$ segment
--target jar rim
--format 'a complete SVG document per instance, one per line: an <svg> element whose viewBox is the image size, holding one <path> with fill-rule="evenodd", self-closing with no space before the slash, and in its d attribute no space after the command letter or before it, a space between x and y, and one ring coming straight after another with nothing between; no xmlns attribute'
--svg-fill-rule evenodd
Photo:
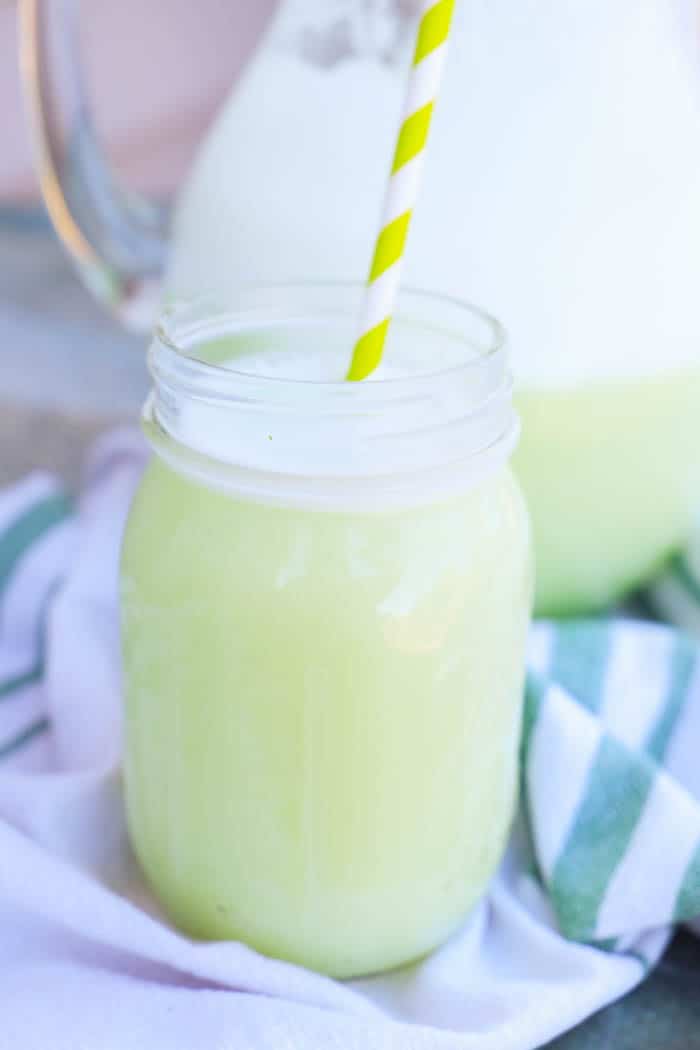
<svg viewBox="0 0 700 1050"><path fill-rule="evenodd" d="M265 317L269 323L272 303L280 296L299 299L303 295L313 296L305 310L289 305L273 320L279 324L301 321L319 306L326 297L346 296L351 301L345 309L324 307L324 314L352 317L361 301L365 286L358 282L334 281L310 281L306 282L245 283L241 285L233 304L225 305L210 297L174 301L164 307L154 332L155 345L149 357L150 368L162 374L178 367L178 362L190 363L197 368L198 390L209 379L219 395L224 396L227 388L253 380L264 385L267 391L306 388L325 394L344 394L359 402L366 396L374 403L379 393L399 396L418 383L429 385L433 382L449 380L457 375L485 368L490 360L507 353L507 336L503 325L487 311L455 296L409 287L401 288L394 321L402 321L404 306L411 303L449 311L463 324L477 325L485 336L473 357L445 367L401 376L371 378L370 382L348 383L345 379L323 380L290 376L265 375L211 362L191 350L223 329L232 334L254 327ZM456 324L443 328L443 334L465 347L475 344L457 329ZM258 302L255 306L245 305L247 300Z"/></svg>
<svg viewBox="0 0 700 1050"><path fill-rule="evenodd" d="M233 301L224 306L206 298L167 307L148 354L155 387L143 414L146 433L157 451L172 464L233 491L267 500L318 506L352 506L422 498L471 484L507 460L517 440L519 425L512 403L512 378L508 367L504 327L485 311L448 296L403 288L391 326L394 337L384 356L398 376L353 382L334 378L347 371L365 286L343 282L306 283L239 286ZM247 357L248 371L239 366Z"/></svg>

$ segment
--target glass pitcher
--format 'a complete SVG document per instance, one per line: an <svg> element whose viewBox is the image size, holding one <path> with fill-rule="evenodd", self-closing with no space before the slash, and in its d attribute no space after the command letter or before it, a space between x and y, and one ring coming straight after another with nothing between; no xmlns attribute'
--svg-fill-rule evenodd
<svg viewBox="0 0 700 1050"><path fill-rule="evenodd" d="M435 119L422 196L412 229L406 264L406 283L485 303L511 330L523 438L514 461L532 512L537 559L537 610L569 614L603 607L645 580L691 531L700 495L700 335L696 285L700 262L700 10L692 0L464 0L457 7L450 60ZM285 0L203 144L169 223L158 209L118 193L100 158L76 80L62 126L48 105L57 98L56 67L49 64L50 6L71 0L23 0L27 76L39 140L45 193L59 231L94 288L124 319L151 320L162 273L166 296L190 296L205 290L226 298L247 281L362 278L368 264L398 119L417 6L414 0ZM74 20L64 19L62 38L67 67L75 72Z"/></svg>

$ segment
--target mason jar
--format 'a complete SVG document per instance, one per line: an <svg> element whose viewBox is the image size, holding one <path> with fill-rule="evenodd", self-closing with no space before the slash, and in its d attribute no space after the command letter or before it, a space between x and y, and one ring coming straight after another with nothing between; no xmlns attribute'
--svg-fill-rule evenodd
<svg viewBox="0 0 700 1050"><path fill-rule="evenodd" d="M515 802L525 642L531 607L532 578L528 513L508 465L518 434L503 334L491 317L460 302L416 292L402 293L381 371L363 383L344 382L362 290L348 285L247 288L227 311L201 304L173 308L162 318L149 352L154 387L145 409L143 427L155 452L134 500L124 542L122 568L123 651L126 701L126 798L132 842L150 884L175 922L194 937L241 940L260 951L340 978L372 973L416 959L446 939L482 895L503 851Z"/></svg>

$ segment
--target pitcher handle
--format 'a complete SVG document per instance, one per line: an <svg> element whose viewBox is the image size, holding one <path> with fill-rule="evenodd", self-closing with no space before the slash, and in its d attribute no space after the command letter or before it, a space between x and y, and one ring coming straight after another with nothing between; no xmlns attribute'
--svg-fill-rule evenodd
<svg viewBox="0 0 700 1050"><path fill-rule="evenodd" d="M77 265L79 273L96 298L131 328L150 325L158 303L158 289L166 258L168 215L167 209L121 188L99 143L86 94L78 43L78 0L19 0L20 55L22 76L42 195L56 232Z"/></svg>

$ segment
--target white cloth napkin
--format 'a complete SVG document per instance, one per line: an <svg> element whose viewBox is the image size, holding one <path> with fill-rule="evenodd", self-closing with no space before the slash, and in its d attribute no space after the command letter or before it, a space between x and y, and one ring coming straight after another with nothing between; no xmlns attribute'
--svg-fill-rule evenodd
<svg viewBox="0 0 700 1050"><path fill-rule="evenodd" d="M379 977L340 983L258 955L238 943L196 944L168 926L142 882L126 841L120 786L120 697L117 604L118 544L129 501L146 453L136 433L122 432L103 442L92 457L75 514L51 477L33 476L0 497L0 1050L472 1050L532 1050L635 986L658 958L669 938L669 922L700 915L700 761L700 667L695 647L668 628L627 622L540 626L533 632L523 751L523 809L506 859L486 899L449 943L418 965Z"/></svg>

